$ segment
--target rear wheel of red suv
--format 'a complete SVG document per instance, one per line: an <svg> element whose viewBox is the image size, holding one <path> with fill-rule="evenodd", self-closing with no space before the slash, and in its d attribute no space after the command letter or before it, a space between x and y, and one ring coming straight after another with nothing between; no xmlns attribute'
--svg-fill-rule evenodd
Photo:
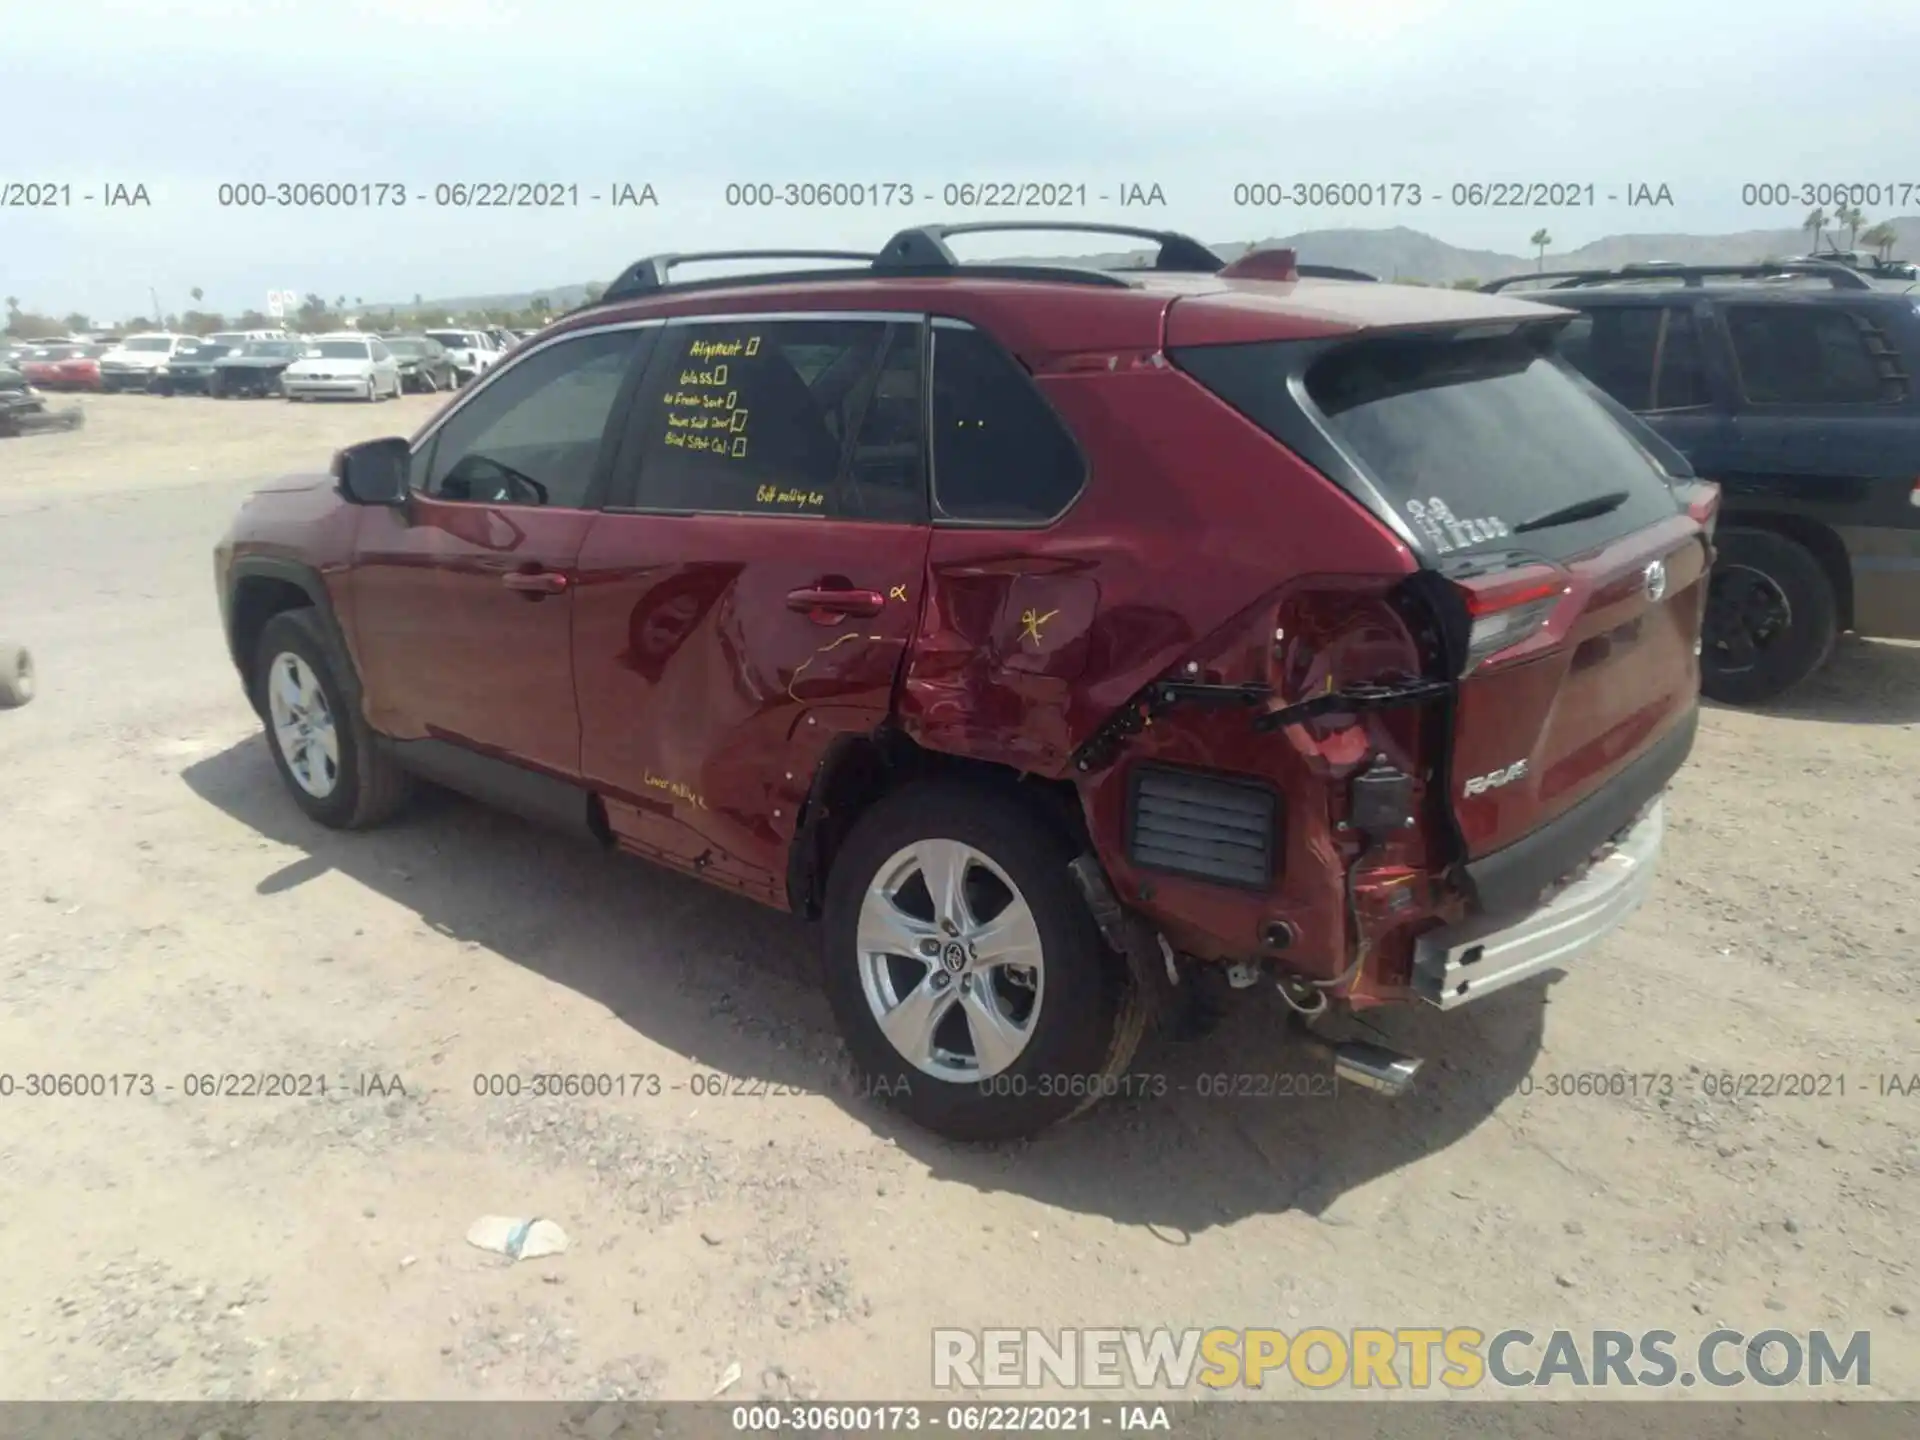
<svg viewBox="0 0 1920 1440"><path fill-rule="evenodd" d="M992 790L941 781L913 784L881 800L859 820L835 861L829 881L823 928L827 993L867 1090L931 1131L962 1141L998 1141L1027 1137L1074 1114L1115 1088L1143 1030L1141 1002L1118 959L1107 949L1069 873L1071 847L1020 800Z"/></svg>
<svg viewBox="0 0 1920 1440"><path fill-rule="evenodd" d="M377 825L399 809L408 794L408 776L376 745L371 729L345 697L338 662L311 610L277 613L263 628L253 674L257 708L264 718L275 765L296 803L313 819L331 828L354 829Z"/></svg>
<svg viewBox="0 0 1920 1440"><path fill-rule="evenodd" d="M1717 538L1702 638L1702 693L1709 699L1736 705L1758 704L1780 695L1815 672L1830 656L1838 629L1835 589L1818 559L1803 546L1780 534L1755 529L1723 529Z"/></svg>

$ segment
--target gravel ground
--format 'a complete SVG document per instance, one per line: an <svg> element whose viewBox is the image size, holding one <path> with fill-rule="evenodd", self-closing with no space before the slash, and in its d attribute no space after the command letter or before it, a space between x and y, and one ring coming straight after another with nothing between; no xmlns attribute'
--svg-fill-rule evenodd
<svg viewBox="0 0 1920 1440"><path fill-rule="evenodd" d="M1914 1238L1920 1213L1920 1035L1911 932L1920 927L1920 648L1849 640L1806 691L1764 714L1711 709L1675 795L1657 895L1612 942L1561 977L1450 1016L1407 1012L1382 1023L1430 1066L1407 1099L1217 1100L1192 1093L1112 1104L1033 1144L980 1152L929 1140L853 1094L823 1000L809 980L811 932L778 914L444 797L377 833L341 837L309 824L282 793L219 636L209 550L248 487L282 470L319 468L334 445L417 426L438 401L325 406L92 397L84 430L0 443L0 631L35 649L42 693L0 726L0 1069L17 1078L0 1111L0 1390L7 1398L675 1398L760 1396L901 1399L929 1392L932 1326L1474 1325L1484 1329L1870 1329L1873 1397L1920 1398ZM1212 1072L1318 1069L1260 1000L1209 1041L1142 1057L1177 1086ZM551 1071L659 1077L659 1092L584 1099L476 1094L475 1077ZM464 1242L481 1214L551 1217L572 1237L567 1253L513 1264ZM1846 1092L1791 1099L1707 1094L1722 1072L1843 1075ZM23 1077L44 1072L153 1076L155 1094L26 1098ZM1672 1093L1598 1098L1552 1093L1553 1076L1596 1071L1672 1075ZM324 1076L325 1096L200 1097L191 1076Z"/></svg>

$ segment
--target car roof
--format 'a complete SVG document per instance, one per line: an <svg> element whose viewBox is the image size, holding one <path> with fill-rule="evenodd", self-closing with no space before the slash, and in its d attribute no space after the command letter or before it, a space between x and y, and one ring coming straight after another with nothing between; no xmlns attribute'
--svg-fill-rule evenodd
<svg viewBox="0 0 1920 1440"><path fill-rule="evenodd" d="M1177 340L1164 330L1169 309L1186 319L1185 332L1204 317L1210 331L1223 330L1245 339L1324 337L1376 329L1545 318L1556 313L1552 306L1517 297L1445 288L1314 278L1287 280L1226 278L1218 275L1153 271L1111 271L1118 285L1089 285L1064 268L1058 281L1038 272L1014 278L984 266L978 275L898 276L851 272L842 277L798 277L773 283L748 277L738 285L712 284L602 302L571 312L540 332L544 336L626 320L782 311L903 311L969 318L989 316L1015 353Z"/></svg>

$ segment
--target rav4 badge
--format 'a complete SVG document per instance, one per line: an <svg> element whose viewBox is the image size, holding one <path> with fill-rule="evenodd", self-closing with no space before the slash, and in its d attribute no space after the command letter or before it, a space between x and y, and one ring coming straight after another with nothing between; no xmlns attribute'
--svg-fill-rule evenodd
<svg viewBox="0 0 1920 1440"><path fill-rule="evenodd" d="M1523 759L1508 767L1468 779L1465 784L1464 795L1470 798L1507 785L1524 777L1528 769L1527 761Z"/></svg>

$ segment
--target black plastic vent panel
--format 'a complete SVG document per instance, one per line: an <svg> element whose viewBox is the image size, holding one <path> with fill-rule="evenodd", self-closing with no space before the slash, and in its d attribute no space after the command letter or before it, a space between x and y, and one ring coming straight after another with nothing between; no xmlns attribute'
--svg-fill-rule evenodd
<svg viewBox="0 0 1920 1440"><path fill-rule="evenodd" d="M1261 784L1172 767L1140 765L1132 774L1127 830L1127 855L1135 866L1251 889L1268 889L1274 877L1280 802L1275 791Z"/></svg>

